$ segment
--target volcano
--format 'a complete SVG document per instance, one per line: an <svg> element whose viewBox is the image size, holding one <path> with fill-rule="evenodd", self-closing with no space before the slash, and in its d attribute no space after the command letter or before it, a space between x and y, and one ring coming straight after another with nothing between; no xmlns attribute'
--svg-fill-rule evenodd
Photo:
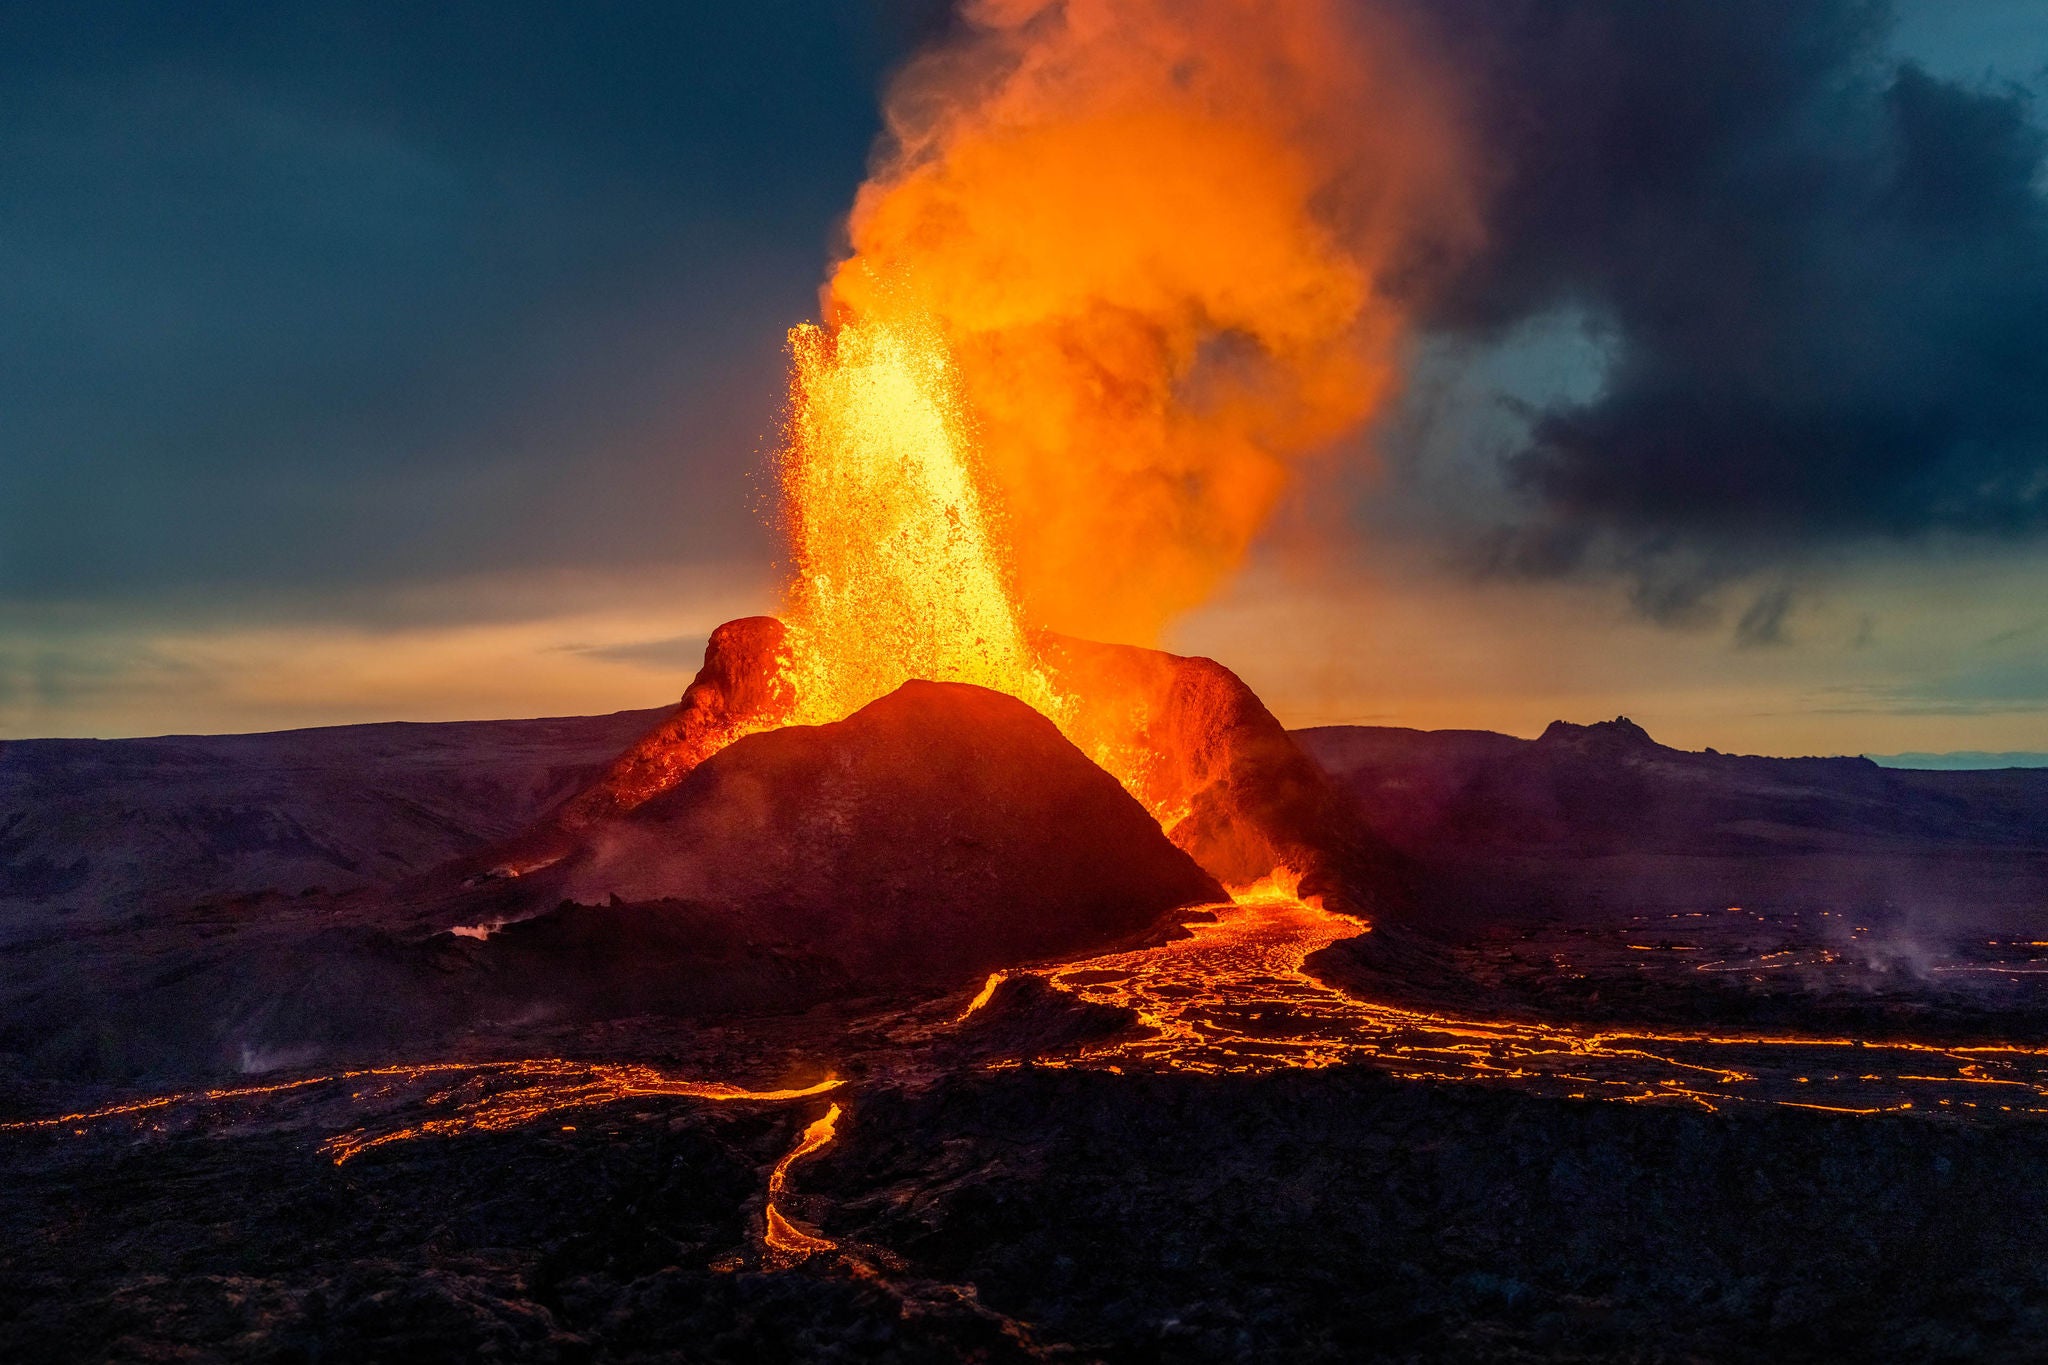
<svg viewBox="0 0 2048 1365"><path fill-rule="evenodd" d="M1009 695L968 684L912 681L837 723L786 725L795 703L790 635L775 618L752 616L719 627L682 701L592 781L515 839L416 882L406 895L435 927L505 926L474 954L488 975L583 1013L637 1002L675 1010L713 998L682 984L704 975L687 943L712 939L775 944L786 959L821 967L796 988L797 1000L893 985L945 987L1018 963L1104 949L1166 931L1189 908L1277 874L1349 908L1387 899L1392 861L1346 813L1347 800L1240 679L1215 661L1048 635L1039 647L1070 703L1067 729L1097 753L1114 752L1140 779L1130 791L1042 714ZM543 944L570 945L576 962L632 963L634 979L659 978L622 996L593 977L573 988ZM761 995L789 1000L791 981L784 973ZM699 926L696 937L675 934L677 915Z"/></svg>
<svg viewBox="0 0 2048 1365"><path fill-rule="evenodd" d="M1279 876L1339 908L1380 907L1393 895L1395 863L1347 813L1349 798L1305 755L1244 683L1214 661L1048 636L1036 644L1061 692L1065 727L1009 694L963 683L912 681L829 724L793 724L792 635L773 617L749 617L720 626L680 703L521 833L385 887L221 905L138 926L115 979L55 964L35 993L41 1018L69 1021L23 1040L29 1053L72 1056L89 1047L107 1073L209 1074L296 1059L394 1056L427 1040L580 1020L780 1015L854 997L971 989L991 972L1159 942L1242 886ZM182 931L195 915L217 928L197 937Z"/></svg>
<svg viewBox="0 0 2048 1365"><path fill-rule="evenodd" d="M1012 698L967 684L912 682L836 724L779 728L738 739L641 804L581 829L575 852L526 881L524 895L618 904L622 921L635 904L679 902L715 910L830 960L864 983L949 982L1017 963L1143 936L1178 908L1225 898L1224 888L1163 834L1140 804L1033 710Z"/></svg>
<svg viewBox="0 0 2048 1365"><path fill-rule="evenodd" d="M1480 1338L1507 1343L1492 1359L1644 1358L1685 1303L1699 1358L1779 1358L1828 1323L1850 1345L1919 1339L1977 1302L2038 1294L2048 1015L2025 985L1864 989L1853 934L1803 943L1793 898L1849 889L1790 856L1795 834L1832 867L1849 845L1898 852L1902 830L1981 875L1994 836L2024 897L1952 961L1974 973L2025 968L2037 933L2040 787L2014 775L1885 774L1860 763L1680 754L1621 722L1508 736L1283 730L1245 683L1215 661L1034 634L1059 716L971 683L910 680L823 724L795 723L798 633L761 616L722 626L678 705L590 726L540 721L561 747L492 779L487 807L509 822L497 792L571 788L517 836L391 885L181 902L14 944L0 1008L0 1146L13 1198L0 1202L0 1353L56 1358L446 1358L671 1357L675 1341L730 1343L709 1359L828 1358L847 1340L883 1342L877 1360L1193 1359L1379 1358L1465 1358ZM370 773L378 825L403 834L413 763ZM1201 1350L1153 1352L1161 1322L1213 1322ZM1868 1255L1816 1257L1814 1227L1843 1226ZM1734 871L1775 885L1746 912L1725 903ZM324 785L285 813L326 837ZM1875 1264L1905 1266L1898 1291L1869 1295ZM1657 904L1642 854L1673 870ZM1761 816L1777 852L1754 855Z"/></svg>
<svg viewBox="0 0 2048 1365"><path fill-rule="evenodd" d="M1352 818L1349 798L1297 744L1247 684L1215 660L1043 633L1036 642L1038 654L1067 707L1066 729L1082 750L1113 759L1127 787L1168 837L1218 883L1242 887L1279 874L1339 908L1379 909L1399 895L1399 862ZM571 857L609 823L657 803L724 747L783 724L796 705L792 640L782 624L770 616L726 622L709 637L704 663L674 710L623 752L596 778L527 831L476 860L471 876L515 875Z"/></svg>
<svg viewBox="0 0 2048 1365"><path fill-rule="evenodd" d="M581 819L576 814L613 800L602 780L519 845L526 853L552 839L559 855L521 876L456 877L461 865L395 891L381 923L351 940L328 935L314 960L259 968L270 988L249 981L246 961L221 964L236 980L206 979L198 998L246 1002L209 1028L274 1054L396 1047L408 1039L519 1023L785 1014L843 998L958 989L1016 964L1162 940L1195 906L1226 899L1224 888L1163 834L1142 806L1031 708L1002 694L961 684L910 683L840 722L756 732L721 749L633 808ZM686 724L705 713L687 703L653 731L657 740L693 737ZM462 932L392 932L424 902L432 927ZM647 772L662 754L636 745L618 768ZM705 671L715 680L728 661L715 658Z"/></svg>

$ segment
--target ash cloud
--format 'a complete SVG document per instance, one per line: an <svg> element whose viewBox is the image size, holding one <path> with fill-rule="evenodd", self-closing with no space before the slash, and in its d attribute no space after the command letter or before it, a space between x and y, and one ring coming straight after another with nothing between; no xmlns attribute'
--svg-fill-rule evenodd
<svg viewBox="0 0 2048 1365"><path fill-rule="evenodd" d="M1523 437L1500 458L1513 508L1486 539L1487 567L1526 577L1605 569L1632 578L1645 613L1681 621L1732 580L1847 545L1907 544L1941 534L2028 540L2048 531L2048 146L2035 97L2019 86L1957 85L1887 53L1891 9L1868 0L1746 0L1679 6L1456 0L1406 7L1462 79L1473 142L1492 158L1486 249L1438 277L1426 319L1441 338L1493 345L1535 319L1578 310L1596 323L1608 353L1598 392L1559 399L1520 414ZM1789 598L1769 597L1743 617L1749 643L1777 639Z"/></svg>

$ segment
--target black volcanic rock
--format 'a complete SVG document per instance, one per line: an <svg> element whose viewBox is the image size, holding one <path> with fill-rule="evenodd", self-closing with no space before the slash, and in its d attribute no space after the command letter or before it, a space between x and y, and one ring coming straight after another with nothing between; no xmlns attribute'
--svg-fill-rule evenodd
<svg viewBox="0 0 2048 1365"><path fill-rule="evenodd" d="M1960 1019L1990 1008L2028 1012L2032 975L1953 969L1971 945L1995 958L1991 942L2041 940L2040 908L2048 902L2048 770L1899 771L1856 757L1774 758L1676 750L1623 719L1586 726L1556 722L1534 741L1485 732L1333 727L1297 732L1296 738L1354 798L1362 821L1420 869L1417 898L1370 936L1326 950L1314 969L1327 981L1432 1007L1501 1008L1517 993L1528 1008L1580 1017L1786 1028L1802 1017L1822 1028L1868 1030L1889 1010L1936 989ZM1715 957L1749 962L1770 951L1772 962L1819 960L1829 996L1825 1016L1800 988L1804 974L1777 970L1707 971ZM1730 925L1748 925L1769 938L1749 945ZM2016 1018L1973 1029L2037 1028ZM1940 976L1926 975L1935 959L1950 960Z"/></svg>
<svg viewBox="0 0 2048 1365"><path fill-rule="evenodd" d="M1624 715L1611 721L1580 725L1560 720L1553 721L1535 743L1547 748L1584 754L1617 757L1633 753L1641 754L1662 749L1644 729Z"/></svg>
<svg viewBox="0 0 2048 1365"><path fill-rule="evenodd" d="M2046 1133L2039 1125L1739 1108L1728 1113L1539 1098L1498 1087L1401 1081L1349 1067L1218 1076L982 1066L972 1060L914 1087L877 1078L848 1091L836 1141L794 1168L791 1206L849 1253L774 1272L758 1256L762 1190L772 1168L828 1103L737 1107L646 1095L495 1130L390 1143L337 1168L314 1141L357 1116L308 1106L221 1124L0 1136L0 1359L15 1361L330 1361L877 1362L1137 1361L1197 1365L1450 1361L1534 1365L1539 1362L2036 1361L2048 1353Z"/></svg>
<svg viewBox="0 0 2048 1365"><path fill-rule="evenodd" d="M996 983L981 1006L960 1021L940 1043L941 1054L956 1060L980 1056L1028 1057L1064 1051L1145 1030L1138 1013L1130 1008L1085 1001L1033 974L1013 974Z"/></svg>
<svg viewBox="0 0 2048 1365"><path fill-rule="evenodd" d="M1661 853L1713 856L1805 850L1895 852L1916 847L2048 849L2048 771L1930 772L1887 770L1861 757L1773 758L1678 750L1659 744L1632 721L1622 718L1585 726L1556 721L1534 742L1476 730L1427 732L1375 727L1327 727L1296 732L1295 738L1358 802L1366 823L1403 851L1429 856L1452 850L1486 848L1582 853Z"/></svg>
<svg viewBox="0 0 2048 1365"><path fill-rule="evenodd" d="M959 684L911 682L839 723L774 730L743 738L709 759L671 790L588 832L584 848L546 878L575 900L678 900L728 908L774 925L783 936L867 979L936 982L1039 958L1099 948L1157 929L1173 909L1223 898L1223 889L1168 840L1141 806L1032 708L1003 694Z"/></svg>

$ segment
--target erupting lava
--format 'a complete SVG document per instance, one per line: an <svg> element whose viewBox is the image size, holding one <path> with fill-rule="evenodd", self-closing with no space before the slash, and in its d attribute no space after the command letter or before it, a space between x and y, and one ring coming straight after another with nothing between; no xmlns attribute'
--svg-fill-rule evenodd
<svg viewBox="0 0 2048 1365"><path fill-rule="evenodd" d="M1303 462L1368 419L1393 389L1405 307L1385 282L1473 237L1464 154L1427 63L1394 20L1336 0L968 0L953 38L918 57L897 79L886 102L887 140L847 224L852 253L835 268L825 305L828 326L922 319L942 334L976 437L985 496L1009 518L1005 550L1027 620L1061 632L1149 644L1168 620L1203 601L1237 566Z"/></svg>
<svg viewBox="0 0 2048 1365"><path fill-rule="evenodd" d="M1329 883L1326 794L1261 704L1220 666L1053 634L1074 631L1142 646L1234 572L1304 464L1362 425L1393 391L1406 307L1388 283L1469 240L1472 218L1459 140L1417 53L1389 18L1367 18L1337 0L967 0L956 32L901 73L886 102L888 134L848 219L849 254L834 266L818 324L791 331L791 394L777 468L787 560L780 622L760 617L722 627L682 708L498 872L519 873L562 855L565 835L646 804L724 746L766 728L836 722L912 680L977 684L1024 700L1124 785L1181 847L1224 884L1247 882L1289 861Z"/></svg>
<svg viewBox="0 0 2048 1365"><path fill-rule="evenodd" d="M792 331L792 397L778 471L789 560L784 606L791 723L833 722L911 679L973 683L1006 692L1041 710L1172 829L1191 810L1192 792L1160 777L1150 706L1096 693L1121 681L1092 675L1086 697L1045 658L1043 629L1076 629L1146 644L1170 618L1205 599L1239 562L1303 460L1359 426L1390 392L1403 312L1381 283L1426 238L1436 251L1462 239L1467 213L1450 126L1403 42L1330 0L1303 0L1276 10L1247 0L985 0L963 6L961 31L904 72L888 99L889 140L848 221L852 253L834 268L821 325Z"/></svg>
<svg viewBox="0 0 2048 1365"><path fill-rule="evenodd" d="M933 325L914 322L846 324L831 332L807 326L792 332L796 391L780 468L792 565L785 620L790 632L789 671L795 695L792 723L816 724L838 720L912 679L969 683L1009 693L1057 721L1064 710L1026 638L982 498L944 341Z"/></svg>
<svg viewBox="0 0 2048 1365"><path fill-rule="evenodd" d="M1269 873L1284 855L1269 838L1222 831L1242 812L1213 798L1183 834L1208 785L1230 782L1237 761L1269 765L1275 735L1254 734L1267 712L1227 671L1151 651L1096 645L1027 629L1008 571L1000 523L984 498L968 420L959 406L945 336L928 320L846 321L832 331L807 326L792 333L795 393L779 468L792 568L783 615L787 634L773 657L781 678L770 713L747 724L835 722L913 680L969 683L1015 696L1053 721L1076 746L1112 775L1216 876L1237 880ZM706 733L717 743L740 737L746 725Z"/></svg>

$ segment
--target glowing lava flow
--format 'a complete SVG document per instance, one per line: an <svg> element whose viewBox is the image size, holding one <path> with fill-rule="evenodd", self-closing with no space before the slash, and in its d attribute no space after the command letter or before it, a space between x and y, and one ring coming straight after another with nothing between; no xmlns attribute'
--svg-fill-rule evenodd
<svg viewBox="0 0 2048 1365"><path fill-rule="evenodd" d="M1287 894L1276 884L1214 907L1215 922L1190 924L1191 938L1066 965L1041 972L1051 984L1090 1002L1132 1009L1146 1028L1146 1035L1099 1046L1071 1059L1040 1062L1118 1071L1136 1065L1208 1073L1241 1073L1362 1063L1408 1079L1506 1082L1547 1094L1696 1104L1709 1109L1746 1101L1858 1114L1930 1107L2048 1113L2048 1049L2004 1044L1957 1046L1904 1042L1620 1029L1596 1030L1536 1022L1469 1019L1366 1002L1324 984L1303 970L1308 955L1361 931L1358 924Z"/></svg>
<svg viewBox="0 0 2048 1365"><path fill-rule="evenodd" d="M824 1116L807 1126L797 1145L778 1162L770 1175L765 1212L764 1244L771 1250L792 1259L836 1249L835 1241L802 1231L788 1221L776 1205L786 1190L788 1170L796 1161L826 1145L834 1139L841 1108L835 1102Z"/></svg>
<svg viewBox="0 0 2048 1365"><path fill-rule="evenodd" d="M752 1092L730 1084L668 1078L647 1066L631 1065L520 1062L511 1065L522 1084L506 1090L487 1083L488 1077L472 1078L467 1094L452 1090L429 1098L428 1104L453 1103L456 1112L372 1135L359 1131L334 1137L322 1145L338 1165L377 1146L423 1137L444 1137L523 1126L557 1111L605 1104L631 1098L656 1096L726 1101L782 1102L813 1096L838 1088L841 1082L831 1077L807 1087Z"/></svg>
<svg viewBox="0 0 2048 1365"><path fill-rule="evenodd" d="M370 1149L405 1140L518 1128L560 1111L593 1107L633 1098L672 1097L724 1102L784 1102L828 1093L844 1083L834 1076L803 1088L751 1091L731 1084L674 1078L643 1065L590 1063L546 1058L496 1063L447 1063L371 1068L271 1084L177 1093L45 1119L0 1123L0 1131L69 1130L82 1137L90 1124L128 1118L162 1132L174 1111L216 1113L223 1105L247 1108L285 1097L311 1104L339 1098L353 1110L373 1106L437 1111L436 1116L375 1131L363 1126L325 1139L320 1148L339 1165Z"/></svg>
<svg viewBox="0 0 2048 1365"><path fill-rule="evenodd" d="M999 970L988 977L979 992L973 997L965 1008L952 1022L956 1025L961 1024L989 1003L998 988L1012 975L1009 970Z"/></svg>

